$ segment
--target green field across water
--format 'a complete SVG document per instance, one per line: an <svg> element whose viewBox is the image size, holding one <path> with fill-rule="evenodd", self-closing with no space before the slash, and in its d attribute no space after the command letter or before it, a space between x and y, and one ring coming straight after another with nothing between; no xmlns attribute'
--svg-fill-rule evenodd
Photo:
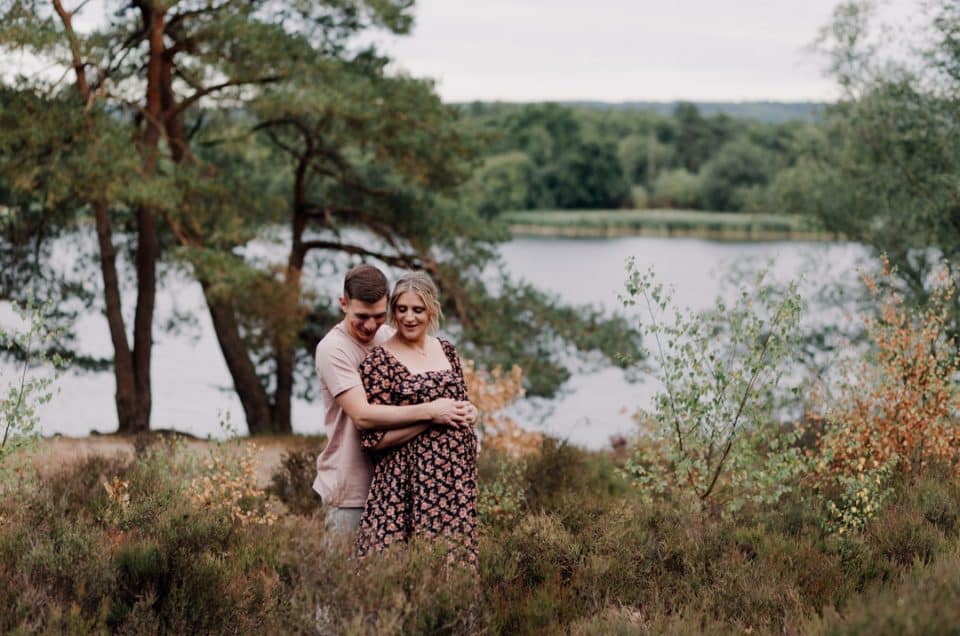
<svg viewBox="0 0 960 636"><path fill-rule="evenodd" d="M645 235L656 236L696 237L723 240L835 240L842 237L815 227L808 219L791 215L711 212L690 210L647 209L638 210L542 210L507 212L503 216L514 235L581 237L604 237Z"/></svg>

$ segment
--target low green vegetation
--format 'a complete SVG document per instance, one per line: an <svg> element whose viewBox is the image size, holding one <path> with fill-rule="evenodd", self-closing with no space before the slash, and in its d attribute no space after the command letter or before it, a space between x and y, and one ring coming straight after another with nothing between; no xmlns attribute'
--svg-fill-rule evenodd
<svg viewBox="0 0 960 636"><path fill-rule="evenodd" d="M623 235L690 236L737 240L804 239L832 239L838 235L820 230L809 220L799 216L789 215L707 212L694 210L545 210L506 212L502 217L511 227L514 234L524 234L558 236L618 236Z"/></svg>
<svg viewBox="0 0 960 636"><path fill-rule="evenodd" d="M349 557L351 547L328 541L316 506L293 513L273 501L278 517L268 525L263 517L235 517L216 505L198 506L189 493L193 470L173 448L158 443L132 461L97 457L78 460L43 476L27 476L5 487L0 502L0 627L4 633L407 633L601 634L618 633L840 633L899 630L915 633L941 633L960 619L960 485L934 470L898 478L886 509L855 534L827 532L815 500L794 492L773 508L750 506L733 515L716 517L669 497L646 503L620 470L624 457L604 452L587 452L548 438L540 451L522 463L486 452L482 458L482 484L508 479L523 498L516 512L489 516L482 527L480 575L443 568L425 545L396 551L359 565Z"/></svg>

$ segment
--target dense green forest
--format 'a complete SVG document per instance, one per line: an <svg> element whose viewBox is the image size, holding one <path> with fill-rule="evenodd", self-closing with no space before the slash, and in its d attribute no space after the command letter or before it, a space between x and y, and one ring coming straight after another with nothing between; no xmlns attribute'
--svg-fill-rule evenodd
<svg viewBox="0 0 960 636"><path fill-rule="evenodd" d="M481 213L490 218L506 210L545 209L667 208L762 212L776 211L800 159L815 150L823 141L822 125L808 113L819 112L809 105L785 105L776 117L763 116L770 103L743 104L737 109L683 102L673 105L669 114L660 109L645 109L589 104L473 104L461 106L464 124L486 140L482 163L466 188ZM795 118L782 117L796 111Z"/></svg>

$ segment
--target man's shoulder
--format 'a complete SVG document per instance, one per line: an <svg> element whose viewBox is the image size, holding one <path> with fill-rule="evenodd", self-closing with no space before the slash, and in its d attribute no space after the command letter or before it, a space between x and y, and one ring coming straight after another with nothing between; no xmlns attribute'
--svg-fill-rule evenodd
<svg viewBox="0 0 960 636"><path fill-rule="evenodd" d="M357 346L345 331L342 323L338 323L321 339L317 345L315 352L315 356L317 360L334 355L340 355L353 349Z"/></svg>

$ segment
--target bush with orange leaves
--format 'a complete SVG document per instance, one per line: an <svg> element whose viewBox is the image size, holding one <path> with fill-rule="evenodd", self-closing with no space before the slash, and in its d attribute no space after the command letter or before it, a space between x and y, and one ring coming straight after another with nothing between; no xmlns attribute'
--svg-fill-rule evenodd
<svg viewBox="0 0 960 636"><path fill-rule="evenodd" d="M956 475L960 475L960 427L955 420L960 406L955 377L960 369L955 344L946 333L949 304L954 301L955 286L944 271L936 280L926 307L921 309L908 306L894 287L890 264L884 257L881 275L863 275L868 292L879 308L879 315L864 317L864 323L873 351L845 374L836 397L828 404L817 396L825 429L818 441L819 456L814 463L814 476L821 484L832 482L842 487L839 502L828 503L828 510L838 530L860 528L878 511L888 489L886 483L893 472L917 473L934 463L946 466Z"/></svg>
<svg viewBox="0 0 960 636"><path fill-rule="evenodd" d="M494 451L495 468L492 475L480 482L478 509L482 529L512 524L524 510L525 493L522 486L526 464L525 457L542 449L543 433L529 431L520 426L514 419L502 414L502 410L524 395L523 374L519 366L514 366L507 374L498 366L489 371L478 369L473 361L466 359L462 365L470 399L479 411L477 426L483 436L484 448L488 451Z"/></svg>
<svg viewBox="0 0 960 636"><path fill-rule="evenodd" d="M960 474L960 428L955 419L960 407L960 400L955 381L960 366L955 345L948 337L946 324L950 302L954 300L955 286L944 273L937 279L926 308L916 309L905 305L901 294L893 290L889 263L885 260L881 276L864 275L864 281L871 296L878 302L879 316L864 318L866 331L876 352L842 380L838 398L822 412L828 426L819 443L823 458L820 468L829 472L851 474L895 462L899 471L916 472L934 462L949 466L955 474Z"/></svg>
<svg viewBox="0 0 960 636"><path fill-rule="evenodd" d="M524 395L523 380L523 373L520 367L514 366L507 374L499 365L490 371L478 369L473 361L466 359L463 363L463 370L470 399L480 412L477 425L483 435L484 445L513 458L518 458L539 450L543 440L542 433L526 430L512 418L501 413L502 410Z"/></svg>
<svg viewBox="0 0 960 636"><path fill-rule="evenodd" d="M247 443L229 450L224 443L212 447L202 475L192 480L187 491L189 499L198 507L215 510L224 514L234 522L244 525L250 524L271 525L276 521L277 515L268 508L268 495L258 487L256 479L256 464L257 448L254 443Z"/></svg>

